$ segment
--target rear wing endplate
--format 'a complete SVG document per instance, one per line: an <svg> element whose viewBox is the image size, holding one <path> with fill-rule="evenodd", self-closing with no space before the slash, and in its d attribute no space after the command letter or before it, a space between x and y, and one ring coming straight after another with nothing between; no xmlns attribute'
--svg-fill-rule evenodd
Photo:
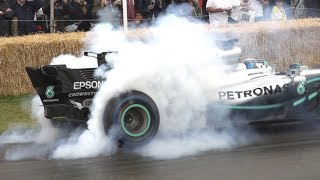
<svg viewBox="0 0 320 180"><path fill-rule="evenodd" d="M91 52L84 52L84 56L93 57L97 59L98 66L108 63L105 57L107 54L114 53L118 53L118 51L108 51L99 53Z"/></svg>

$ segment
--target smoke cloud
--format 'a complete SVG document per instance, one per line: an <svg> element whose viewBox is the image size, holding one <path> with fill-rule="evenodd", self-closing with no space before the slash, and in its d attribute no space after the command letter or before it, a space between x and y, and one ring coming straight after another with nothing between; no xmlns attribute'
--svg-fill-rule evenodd
<svg viewBox="0 0 320 180"><path fill-rule="evenodd" d="M45 158L51 152L49 151L55 144L56 140L63 136L65 133L61 130L57 129L53 127L48 119L44 118L44 110L39 96L35 96L30 100L31 104L23 103L25 109L30 108L32 117L39 125L39 127L32 129L27 129L23 127L14 127L10 128L6 131L0 135L0 150L4 152L4 159L11 160L32 159L37 158L35 159Z"/></svg>
<svg viewBox="0 0 320 180"><path fill-rule="evenodd" d="M118 51L118 54L111 54L107 56L107 61L112 65L113 69L105 73L100 67L95 74L107 79L97 93L92 103L90 118L87 124L89 129L77 130L63 137L57 129L53 128L48 120L43 117L43 108L39 106L33 106L33 114L39 121L41 128L37 131L25 131L23 134L6 132L0 136L0 141L4 143L13 142L21 143L21 137L30 137L26 140L36 143L25 149L21 148L9 149L6 153L6 158L11 160L24 159L32 157L37 158L36 154L41 154L51 158L68 159L92 157L117 153L117 129L112 129L106 134L103 128L103 112L108 101L113 97L129 90L139 90L149 95L156 103L159 109L161 119L159 131L155 139L149 144L133 151L143 156L148 156L160 159L176 158L214 149L218 150L231 148L248 142L248 135L242 133L234 127L228 116L228 110L211 112L208 108L215 90L222 85L237 82L237 78L225 72L230 68L220 59L221 51L216 46L214 39L219 38L209 32L200 22L190 22L189 20L172 15L168 15L159 20L156 26L150 30L150 34L142 40L129 38L121 31L113 30L112 25L106 23L98 24L86 37L85 51L97 52L108 51ZM97 67L96 59L84 57L79 58L69 55L62 55L52 60L52 64L66 64L71 68ZM228 128L224 130L219 129L217 124L222 124ZM35 98L34 101L39 103L39 98ZM43 148L39 148L39 144L44 144ZM36 147L39 151L32 151Z"/></svg>
<svg viewBox="0 0 320 180"><path fill-rule="evenodd" d="M208 97L211 91L223 84L234 83L236 79L229 80L229 74L224 73L228 68L219 57L220 50L215 47L215 35L208 33L201 23L193 23L185 19L170 15L161 19L156 27L151 30L151 34L142 40L128 39L121 31L112 31L112 27L108 24L99 24L88 35L86 41L86 50L96 52L109 51L118 51L118 53L107 56L107 60L114 68L110 71L97 71L98 75L107 79L94 98L88 128L78 139L76 143L67 143L58 147L53 154L53 158L76 158L110 154L116 151L116 143L111 141L116 134L105 135L102 122L102 113L108 101L113 97L123 92L134 89L144 92L154 99L159 109L161 120L158 134L155 140L146 146L138 148L135 152L144 156L149 156L160 159L176 158L212 149L227 149L247 142L247 135L243 135L233 128L232 123L227 117L228 111L216 112L213 117L208 117ZM222 131L215 130L215 122L223 122L225 126L229 126L228 130Z"/></svg>

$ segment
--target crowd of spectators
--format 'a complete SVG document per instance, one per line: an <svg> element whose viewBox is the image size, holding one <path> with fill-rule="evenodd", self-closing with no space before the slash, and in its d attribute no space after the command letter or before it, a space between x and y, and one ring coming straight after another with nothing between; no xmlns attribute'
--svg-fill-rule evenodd
<svg viewBox="0 0 320 180"><path fill-rule="evenodd" d="M254 22L266 20L285 20L289 18L314 17L320 17L320 0L126 0L127 10L128 27L133 28L149 26L160 16L165 13L174 13L180 16L195 17L211 24L234 23L245 21ZM98 22L110 22L116 29L122 26L123 13L122 6L122 0L54 0L54 27L57 32L82 31L88 31ZM50 32L50 0L0 0L0 36L21 35L25 35L40 32Z"/></svg>

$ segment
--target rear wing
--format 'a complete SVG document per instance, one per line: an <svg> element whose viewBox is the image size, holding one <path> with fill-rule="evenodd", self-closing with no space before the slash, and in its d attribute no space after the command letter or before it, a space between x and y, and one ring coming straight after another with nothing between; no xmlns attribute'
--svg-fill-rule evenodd
<svg viewBox="0 0 320 180"><path fill-rule="evenodd" d="M108 63L105 57L107 54L114 53L118 53L118 51L108 51L100 53L90 52L84 52L84 56L93 57L97 59L98 66L100 66L104 64Z"/></svg>

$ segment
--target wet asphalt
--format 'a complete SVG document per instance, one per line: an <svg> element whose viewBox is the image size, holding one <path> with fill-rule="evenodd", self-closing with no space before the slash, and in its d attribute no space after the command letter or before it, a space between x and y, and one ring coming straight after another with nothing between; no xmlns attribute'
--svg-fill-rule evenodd
<svg viewBox="0 0 320 180"><path fill-rule="evenodd" d="M226 150L212 150L195 155L171 160L157 160L150 158L144 157L122 150L111 156L106 156L91 158L71 160L49 160L45 157L41 158L18 161L8 161L3 159L6 149L15 146L22 147L28 144L13 144L0 146L0 180L23 179L75 179L79 180L92 179L157 179L228 179L244 180L285 179L291 180L296 179L311 179L313 180L320 179L320 127L296 125L295 126L271 127L256 130L263 137L258 141L248 145Z"/></svg>

